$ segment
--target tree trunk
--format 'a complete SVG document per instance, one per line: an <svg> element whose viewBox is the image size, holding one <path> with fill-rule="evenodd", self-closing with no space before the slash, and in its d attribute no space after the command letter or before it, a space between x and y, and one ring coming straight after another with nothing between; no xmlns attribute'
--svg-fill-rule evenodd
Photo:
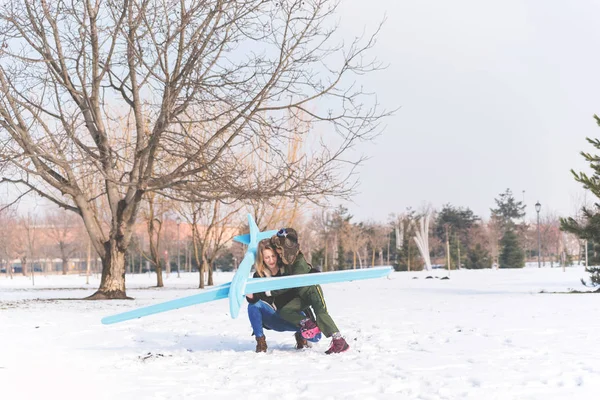
<svg viewBox="0 0 600 400"><path fill-rule="evenodd" d="M189 251L187 243L186 242L185 251L184 249L185 262L184 267L184 271L189 272L189 260L188 255L189 257Z"/></svg>
<svg viewBox="0 0 600 400"><path fill-rule="evenodd" d="M207 285L210 285L208 277L209 272L210 268L209 260L205 252L203 250L202 255L202 270L203 274L202 275L204 280L205 278Z"/></svg>
<svg viewBox="0 0 600 400"><path fill-rule="evenodd" d="M375 265L375 247L373 247L372 250L372 262L371 267L374 267Z"/></svg>
<svg viewBox="0 0 600 400"><path fill-rule="evenodd" d="M162 269L163 271L162 265L159 260L156 265L155 270L156 268L157 278L157 287L164 287L163 277L162 274Z"/></svg>
<svg viewBox="0 0 600 400"><path fill-rule="evenodd" d="M154 265L157 276L157 283L156 287L162 287L164 286L162 274L162 266L159 252L158 248L159 244L158 243L158 238L155 243L151 238L150 243L150 253L151 261Z"/></svg>
<svg viewBox="0 0 600 400"><path fill-rule="evenodd" d="M91 244L90 240L88 240L87 245L86 264L86 284L89 284L89 279L91 268Z"/></svg>
<svg viewBox="0 0 600 400"><path fill-rule="evenodd" d="M28 261L26 256L21 258L21 262L22 272L23 276L27 276L28 274Z"/></svg>
<svg viewBox="0 0 600 400"><path fill-rule="evenodd" d="M337 250L338 246L337 239L337 232L334 236L334 242L332 248L332 266L331 270L335 270L336 269L335 265L337 262ZM338 268L339 270L339 265Z"/></svg>
<svg viewBox="0 0 600 400"><path fill-rule="evenodd" d="M198 266L199 274L199 288L202 289L205 287L204 280L204 276L203 271L204 265L203 261L200 256L200 252L198 248L197 227L193 225L192 227L193 231L193 246L194 258Z"/></svg>
<svg viewBox="0 0 600 400"><path fill-rule="evenodd" d="M324 258L323 271L326 272L328 271L328 239L326 236L325 241L325 245Z"/></svg>
<svg viewBox="0 0 600 400"><path fill-rule="evenodd" d="M116 299L131 299L126 295L125 282L125 251L119 249L119 245L116 241L112 240L105 243L106 256L102 258L102 277L99 289L93 295L85 298L89 300Z"/></svg>
<svg viewBox="0 0 600 400"><path fill-rule="evenodd" d="M410 271L411 271L411 254L410 250L411 250L410 242L409 240L407 247L407 270Z"/></svg>
<svg viewBox="0 0 600 400"><path fill-rule="evenodd" d="M213 269L212 260L208 260L207 264L208 272L208 279L207 284L208 286L212 286L214 285L213 278Z"/></svg>
<svg viewBox="0 0 600 400"><path fill-rule="evenodd" d="M62 275L66 275L67 274L68 264L68 259L64 258L62 258Z"/></svg>
<svg viewBox="0 0 600 400"><path fill-rule="evenodd" d="M162 274L162 268L160 254L160 241L161 237L162 221L159 220L153 217L153 210L151 207L151 217L148 223L148 227L149 243L151 262L155 265L155 269L157 274L157 283L156 287L162 287L164 286Z"/></svg>
<svg viewBox="0 0 600 400"><path fill-rule="evenodd" d="M204 270L205 267L203 262L201 260L197 260L197 262L199 266L199 288L202 289L205 287Z"/></svg>
<svg viewBox="0 0 600 400"><path fill-rule="evenodd" d="M168 247L167 250L165 252L165 263L166 273L167 277L169 277L171 272L170 253Z"/></svg>

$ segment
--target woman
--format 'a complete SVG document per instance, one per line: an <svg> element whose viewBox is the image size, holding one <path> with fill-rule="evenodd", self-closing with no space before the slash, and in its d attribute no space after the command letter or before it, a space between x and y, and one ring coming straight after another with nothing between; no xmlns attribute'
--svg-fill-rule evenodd
<svg viewBox="0 0 600 400"><path fill-rule="evenodd" d="M272 296L270 292L264 292L247 295L248 307L248 314L253 331L257 343L256 348L256 352L266 352L267 348L266 338L263 331L263 328L269 329L280 332L289 331L295 332L296 344L297 349L309 347L306 339L302 337L298 326L284 320L277 311L283 307L294 298L297 294L294 290L290 290L280 296ZM279 258L270 243L269 238L259 242L257 253L257 260L255 265L256 271L253 277L256 278L281 276L280 268L281 264ZM320 334L310 339L310 341L316 342L321 338ZM301 312L302 318L306 318L306 314L310 311L306 310Z"/></svg>

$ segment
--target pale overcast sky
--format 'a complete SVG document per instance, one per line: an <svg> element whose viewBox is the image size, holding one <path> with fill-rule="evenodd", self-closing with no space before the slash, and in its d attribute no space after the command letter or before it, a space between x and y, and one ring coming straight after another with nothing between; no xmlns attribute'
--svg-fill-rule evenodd
<svg viewBox="0 0 600 400"><path fill-rule="evenodd" d="M600 137L600 128L595 125L592 115L600 112L600 25L597 20L600 10L600 2L591 0L342 0L340 7L340 32L348 42L365 31L372 32L383 18L387 18L372 54L389 66L386 70L359 78L366 89L377 93L380 102L389 109L400 107L397 113L387 120L387 129L376 142L362 147L362 152L371 157L360 172L360 192L349 207L356 220L386 221L389 214L402 212L409 206L418 209L428 204L439 209L445 203L469 208L486 219L497 195L510 187L517 199L522 200L524 189L529 219L534 217L533 205L538 199L542 204L542 214L549 211L564 215L573 214L583 191L570 175L570 169L588 170L578 151L594 151L585 141L585 136Z"/></svg>
<svg viewBox="0 0 600 400"><path fill-rule="evenodd" d="M387 18L374 51L379 60L390 65L386 70L364 78L365 87L376 92L381 103L389 108L402 107L387 123L387 130L374 144L365 146L362 151L372 157L361 171L360 193L349 207L357 219L385 221L389 213L404 211L408 205L418 209L426 203L438 208L447 203L468 208L487 219L495 197L509 187L517 199L522 200L524 189L529 219L535 216L533 205L538 199L542 205L542 212L551 211L561 214L572 214L583 191L571 176L570 169L588 170L578 151L593 151L584 138L600 136L600 130L591 116L600 112L600 26L596 17L600 14L600 2L589 0L566 1L546 0L343 0L341 7L341 30L349 39L365 30L372 31L383 18Z"/></svg>

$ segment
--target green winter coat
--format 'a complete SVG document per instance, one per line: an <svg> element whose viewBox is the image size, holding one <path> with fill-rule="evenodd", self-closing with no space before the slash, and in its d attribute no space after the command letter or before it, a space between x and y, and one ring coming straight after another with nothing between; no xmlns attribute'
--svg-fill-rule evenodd
<svg viewBox="0 0 600 400"><path fill-rule="evenodd" d="M316 323L320 330L326 337L330 337L334 333L339 332L338 328L328 313L323 293L320 284L304 287L271 291L273 296L281 296L291 290L297 290L297 297L290 301L278 311L283 319L297 325L305 318L299 312L309 306L313 309L316 316ZM285 266L284 276L295 275L299 275L318 271L313 269L311 265L306 260L303 254L300 252L292 264Z"/></svg>

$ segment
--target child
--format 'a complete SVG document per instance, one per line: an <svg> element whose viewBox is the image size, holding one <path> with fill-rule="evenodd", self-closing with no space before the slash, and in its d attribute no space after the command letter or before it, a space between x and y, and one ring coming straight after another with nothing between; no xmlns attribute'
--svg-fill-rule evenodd
<svg viewBox="0 0 600 400"><path fill-rule="evenodd" d="M312 338L321 331L327 337L332 337L331 345L325 354L340 353L350 348L331 317L328 313L322 290L318 284L312 286L272 291L272 295L279 296L290 290L297 290L297 296L280 309L279 313L282 318L301 327L301 333L304 338ZM285 228L280 230L270 239L271 245L275 248L285 267L284 275L296 275L309 273L315 271L306 260L299 247L298 236L295 230L291 228ZM309 306L313 308L316 318L316 324L309 318L304 317L298 312Z"/></svg>

